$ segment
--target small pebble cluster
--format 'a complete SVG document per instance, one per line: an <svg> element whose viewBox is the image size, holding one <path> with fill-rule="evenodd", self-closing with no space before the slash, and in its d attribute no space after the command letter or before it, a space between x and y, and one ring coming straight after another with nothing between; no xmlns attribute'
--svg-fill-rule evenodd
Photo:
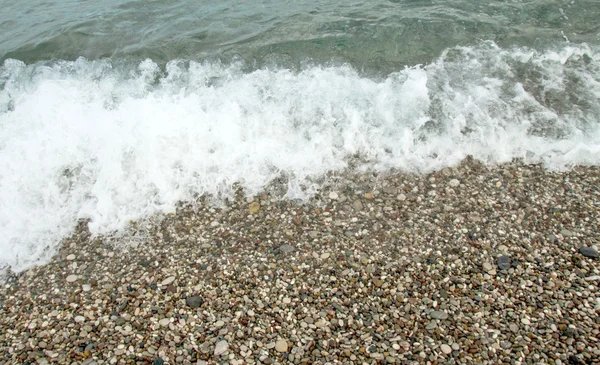
<svg viewBox="0 0 600 365"><path fill-rule="evenodd" d="M90 236L83 221L50 263L16 275L9 275L0 290L0 364L466 364L600 364L600 262L598 256L600 237L600 168L579 166L565 173L517 163L488 167L467 158L461 165L425 175L348 173L327 177L319 194L304 203L281 199L282 188L275 183L258 196L247 197L241 192L221 206L208 198L180 205L175 213L143 222L132 222L129 234L115 238Z"/></svg>

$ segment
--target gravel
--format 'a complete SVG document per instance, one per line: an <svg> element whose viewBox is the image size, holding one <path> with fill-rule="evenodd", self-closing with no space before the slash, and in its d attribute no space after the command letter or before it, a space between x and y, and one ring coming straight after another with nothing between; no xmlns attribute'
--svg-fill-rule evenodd
<svg viewBox="0 0 600 365"><path fill-rule="evenodd" d="M81 221L72 237L66 238L51 262L18 275L10 274L0 289L0 363L81 364L153 363L180 364L336 364L390 363L407 364L600 364L600 262L597 258L600 231L599 168L578 166L567 172L552 172L536 166L513 163L489 167L468 159L458 166L425 175L389 174L331 174L322 184L322 191L306 202L283 200L277 182L253 198L242 193L219 207L211 197L200 197L195 203L181 203L173 214L132 223L129 234L118 237L92 237Z"/></svg>

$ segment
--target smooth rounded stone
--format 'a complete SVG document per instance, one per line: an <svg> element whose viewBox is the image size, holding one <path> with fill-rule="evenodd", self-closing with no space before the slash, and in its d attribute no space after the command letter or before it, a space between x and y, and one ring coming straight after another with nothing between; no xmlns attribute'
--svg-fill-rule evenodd
<svg viewBox="0 0 600 365"><path fill-rule="evenodd" d="M91 286L89 284L86 284L82 285L82 290L85 292L89 292L91 290Z"/></svg>
<svg viewBox="0 0 600 365"><path fill-rule="evenodd" d="M457 179L453 179L449 181L449 186L454 188L459 186L460 185L460 181Z"/></svg>
<svg viewBox="0 0 600 365"><path fill-rule="evenodd" d="M217 342L214 349L214 356L219 356L227 351L229 346L228 342L224 340Z"/></svg>
<svg viewBox="0 0 600 365"><path fill-rule="evenodd" d="M166 286L169 285L175 281L175 276L171 276L162 281L160 285L162 286Z"/></svg>
<svg viewBox="0 0 600 365"><path fill-rule="evenodd" d="M291 303L291 299L288 297L286 297L282 299L282 302L285 304L289 304Z"/></svg>
<svg viewBox="0 0 600 365"><path fill-rule="evenodd" d="M448 318L449 316L446 312L440 311L431 311L430 314L431 318L436 319L444 320Z"/></svg>
<svg viewBox="0 0 600 365"><path fill-rule="evenodd" d="M160 320L159 323L161 326L166 327L170 324L170 319L168 318L164 318Z"/></svg>
<svg viewBox="0 0 600 365"><path fill-rule="evenodd" d="M67 275L66 281L70 283L74 282L78 279L78 275L73 274L68 276Z"/></svg>
<svg viewBox="0 0 600 365"><path fill-rule="evenodd" d="M532 323L528 320L530 319L524 318L523 319L522 317L521 322L526 325L530 325Z"/></svg>
<svg viewBox="0 0 600 365"><path fill-rule="evenodd" d="M294 247L288 244L284 244L279 247L279 251L283 253L289 253L294 251L295 249Z"/></svg>
<svg viewBox="0 0 600 365"><path fill-rule="evenodd" d="M71 254L66 257L66 258L68 261L72 261L75 260L76 256L73 254Z"/></svg>
<svg viewBox="0 0 600 365"><path fill-rule="evenodd" d="M163 359L159 357L157 358L156 358L153 364L156 365L163 365L164 363Z"/></svg>
<svg viewBox="0 0 600 365"><path fill-rule="evenodd" d="M81 316L76 316L74 319L76 323L81 323L85 321L85 317Z"/></svg>
<svg viewBox="0 0 600 365"><path fill-rule="evenodd" d="M441 351L445 354L447 355L451 353L452 352L452 348L448 345L446 344L442 344L440 347Z"/></svg>
<svg viewBox="0 0 600 365"><path fill-rule="evenodd" d="M407 197L406 196L405 194L400 194L397 196L397 200L401 201L405 201Z"/></svg>
<svg viewBox="0 0 600 365"><path fill-rule="evenodd" d="M339 195L335 192L330 192L329 195L329 199L333 200L337 200L339 197Z"/></svg>
<svg viewBox="0 0 600 365"><path fill-rule="evenodd" d="M580 252L583 256L591 258L598 258L599 256L599 252L594 249L590 247L584 246L580 248Z"/></svg>
<svg viewBox="0 0 600 365"><path fill-rule="evenodd" d="M511 261L509 257L507 256L502 255L497 258L497 264L499 269L502 270L508 270L511 266Z"/></svg>
<svg viewBox="0 0 600 365"><path fill-rule="evenodd" d="M288 350L288 345L286 340L280 339L275 343L275 350L279 352L287 352Z"/></svg>
<svg viewBox="0 0 600 365"><path fill-rule="evenodd" d="M586 281L599 281L600 279L600 275L593 275L595 276L590 276L585 278Z"/></svg>
<svg viewBox="0 0 600 365"><path fill-rule="evenodd" d="M216 322L215 325L216 327L220 327L224 326L225 322L224 324L224 321L220 320Z"/></svg>
<svg viewBox="0 0 600 365"><path fill-rule="evenodd" d="M320 258L322 259L326 259L330 257L330 253L326 252L326 253L321 254Z"/></svg>
<svg viewBox="0 0 600 365"><path fill-rule="evenodd" d="M453 342L451 346L452 348L452 350L457 351L460 349L460 345L456 342Z"/></svg>
<svg viewBox="0 0 600 365"><path fill-rule="evenodd" d="M574 236L574 233L568 230L565 229L560 232L563 237L570 237Z"/></svg>
<svg viewBox="0 0 600 365"><path fill-rule="evenodd" d="M485 271L488 272L493 270L493 266L489 263L488 262L484 262L482 266Z"/></svg>
<svg viewBox="0 0 600 365"><path fill-rule="evenodd" d="M197 308L201 306L203 304L203 300L201 297L197 296L186 297L186 303L189 307L193 308Z"/></svg>

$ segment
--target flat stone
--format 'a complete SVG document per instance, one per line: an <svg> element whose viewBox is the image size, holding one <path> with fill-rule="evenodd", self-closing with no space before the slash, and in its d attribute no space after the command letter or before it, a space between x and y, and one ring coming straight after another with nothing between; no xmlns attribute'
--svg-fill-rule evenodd
<svg viewBox="0 0 600 365"><path fill-rule="evenodd" d="M217 342L214 349L214 356L219 356L227 351L229 346L228 342L224 340Z"/></svg>
<svg viewBox="0 0 600 365"><path fill-rule="evenodd" d="M449 184L449 186L454 188L459 186L460 185L460 181L457 179L454 179L450 180L448 184Z"/></svg>
<svg viewBox="0 0 600 365"><path fill-rule="evenodd" d="M66 257L67 260L71 261L75 260L76 256L73 254L71 254Z"/></svg>
<svg viewBox="0 0 600 365"><path fill-rule="evenodd" d="M67 276L66 281L70 283L74 282L78 279L78 275L76 275L72 274L72 275Z"/></svg>
<svg viewBox="0 0 600 365"><path fill-rule="evenodd" d="M295 249L294 247L288 244L284 244L279 247L279 251L283 253L289 253L294 251Z"/></svg>
<svg viewBox="0 0 600 365"><path fill-rule="evenodd" d="M600 279L600 275L593 275L595 276L590 276L585 278L586 281L599 281Z"/></svg>
<svg viewBox="0 0 600 365"><path fill-rule="evenodd" d="M485 271L488 272L493 270L493 266L489 263L488 262L484 262L482 266Z"/></svg>
<svg viewBox="0 0 600 365"><path fill-rule="evenodd" d="M452 352L452 348L448 345L446 344L442 344L440 347L441 351L446 355L451 353Z"/></svg>
<svg viewBox="0 0 600 365"><path fill-rule="evenodd" d="M502 255L497 258L497 264L499 269L502 270L508 270L511 266L511 261L509 257L507 256Z"/></svg>
<svg viewBox="0 0 600 365"><path fill-rule="evenodd" d="M321 254L321 259L326 259L330 257L330 253L326 253L328 252Z"/></svg>
<svg viewBox="0 0 600 365"><path fill-rule="evenodd" d="M594 249L590 247L584 246L580 248L580 252L583 256L591 258L598 258L599 256L599 252Z"/></svg>
<svg viewBox="0 0 600 365"><path fill-rule="evenodd" d="M568 230L565 229L560 232L563 237L570 237L574 236L574 233Z"/></svg>
<svg viewBox="0 0 600 365"><path fill-rule="evenodd" d="M291 303L291 299L288 297L286 297L282 299L282 302L285 304L289 304Z"/></svg>
<svg viewBox="0 0 600 365"><path fill-rule="evenodd" d="M197 308L201 306L203 304L203 300L201 297L197 296L186 297L186 303L189 307L193 308Z"/></svg>
<svg viewBox="0 0 600 365"><path fill-rule="evenodd" d="M405 201L406 199L406 195L404 194L400 194L397 196L397 200L401 201Z"/></svg>
<svg viewBox="0 0 600 365"><path fill-rule="evenodd" d="M333 200L337 200L339 196L338 195L336 192L330 192L329 195L329 199Z"/></svg>
<svg viewBox="0 0 600 365"><path fill-rule="evenodd" d="M430 317L434 319L438 319L443 320L447 319L449 316L446 312L440 311L434 311L430 312Z"/></svg>
<svg viewBox="0 0 600 365"><path fill-rule="evenodd" d="M161 286L166 286L174 282L175 280L175 276L172 276L167 278L160 283Z"/></svg>
<svg viewBox="0 0 600 365"><path fill-rule="evenodd" d="M164 318L160 320L159 323L161 326L166 327L170 324L170 319L168 318Z"/></svg>
<svg viewBox="0 0 600 365"><path fill-rule="evenodd" d="M81 316L76 316L74 319L76 323L81 323L85 321L85 317Z"/></svg>
<svg viewBox="0 0 600 365"><path fill-rule="evenodd" d="M276 351L281 352L287 352L288 350L288 345L286 340L280 339L275 343L275 347Z"/></svg>
<svg viewBox="0 0 600 365"><path fill-rule="evenodd" d="M528 320L530 319L524 318L523 319L522 317L521 322L526 325L530 325L532 323Z"/></svg>

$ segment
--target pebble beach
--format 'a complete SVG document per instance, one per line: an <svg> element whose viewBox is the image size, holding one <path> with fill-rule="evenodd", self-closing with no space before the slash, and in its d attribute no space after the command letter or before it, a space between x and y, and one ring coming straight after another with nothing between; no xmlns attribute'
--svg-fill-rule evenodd
<svg viewBox="0 0 600 365"><path fill-rule="evenodd" d="M398 173L350 173L328 176L320 193L304 203L282 199L282 185L275 183L253 198L240 191L236 198L219 205L206 196L180 206L175 213L147 221L133 222L129 234L115 238L91 236L84 221L80 223L72 237L66 238L50 263L18 274L10 274L0 288L0 365L9 364L529 364L600 364L600 168L575 167L563 173L517 162L489 167L467 158L461 165L422 175Z"/></svg>

